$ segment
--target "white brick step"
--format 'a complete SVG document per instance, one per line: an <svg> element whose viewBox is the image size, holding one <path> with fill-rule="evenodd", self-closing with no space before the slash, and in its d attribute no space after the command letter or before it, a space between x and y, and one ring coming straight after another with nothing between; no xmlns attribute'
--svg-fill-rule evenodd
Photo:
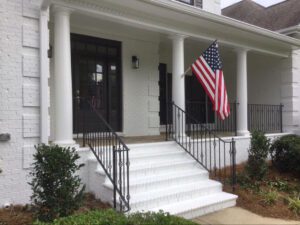
<svg viewBox="0 0 300 225"><path fill-rule="evenodd" d="M178 162L171 164L168 163L162 164L153 165L149 167L141 168L137 167L133 169L134 168L130 168L130 181L137 178L138 177L145 177L158 175L158 177L163 170L163 173L168 173L176 171L185 170L193 168L197 168L199 166L193 161L178 161ZM99 166L95 172L102 175L105 175L101 167ZM198 168L202 171L203 169ZM103 184L106 185L106 184L107 183ZM109 183L108 186L110 186Z"/></svg>
<svg viewBox="0 0 300 225"><path fill-rule="evenodd" d="M129 157L130 157L130 161L132 162L140 160L147 160L154 159L152 160L164 158L171 159L171 157L173 157L177 155L179 156L183 156L185 155L185 151L183 150L179 151L176 149L171 149L173 150L160 151L160 152L138 153L130 152Z"/></svg>
<svg viewBox="0 0 300 225"><path fill-rule="evenodd" d="M174 172L174 170L180 171L181 170L189 169L197 167L200 168L200 164L198 167L197 161L196 163L193 159L181 159L177 161L171 161L161 162L150 164L143 164L136 166L134 166L130 167L130 173L132 177L140 177L152 175L158 175L162 173Z"/></svg>
<svg viewBox="0 0 300 225"><path fill-rule="evenodd" d="M130 150L130 154L154 154L158 152L159 153L171 150L182 149L173 141L169 141L167 142L148 143L144 144L131 144L127 145Z"/></svg>
<svg viewBox="0 0 300 225"><path fill-rule="evenodd" d="M178 183L191 183L197 181L203 181L208 180L208 172L205 170L194 168L192 169L188 169L174 172L164 173L162 170L162 173L157 175L151 176L136 177L130 176L130 189L131 193L134 193L143 192L167 186L178 185ZM106 187L112 189L112 185L110 181L108 179L105 183Z"/></svg>
<svg viewBox="0 0 300 225"><path fill-rule="evenodd" d="M141 209L146 210L168 204L172 203L179 202L204 196L220 192L222 191L222 186L220 183L210 180L202 182L198 182L176 185L170 187L166 186L163 188L158 189L147 192L137 194L131 193L131 206L133 210L137 210Z"/></svg>
<svg viewBox="0 0 300 225"><path fill-rule="evenodd" d="M149 165L151 168L151 165L156 164L166 164L164 163L172 164L173 161L176 162L183 160L189 160L192 158L183 152L179 152L176 154L171 155L167 155L152 157L145 157L137 159L130 160L130 166L133 167L144 166Z"/></svg>
<svg viewBox="0 0 300 225"><path fill-rule="evenodd" d="M176 203L173 203L168 205L164 205L154 208L149 211L151 211L158 212L156 211L162 210L165 212L169 212L170 214L180 216L189 219L195 218L199 216L220 210L224 208L231 207L235 205L236 203L237 196L235 195L223 192L222 192L210 195L192 199Z"/></svg>
<svg viewBox="0 0 300 225"><path fill-rule="evenodd" d="M147 191L159 188L159 187L166 186L178 185L178 183L191 183L191 182L208 180L208 172L205 170L198 169L192 168L194 169L190 169L176 172L168 173L164 173L154 176L147 176L142 178L136 179L138 178L133 178L130 182L130 189L132 193L137 193L143 191Z"/></svg>

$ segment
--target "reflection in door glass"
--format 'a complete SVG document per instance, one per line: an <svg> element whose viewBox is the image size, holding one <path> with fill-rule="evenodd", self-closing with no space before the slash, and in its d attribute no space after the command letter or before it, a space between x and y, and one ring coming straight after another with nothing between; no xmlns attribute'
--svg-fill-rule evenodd
<svg viewBox="0 0 300 225"><path fill-rule="evenodd" d="M103 74L101 73L97 73L96 81L99 82L101 82L103 78Z"/></svg>
<svg viewBox="0 0 300 225"><path fill-rule="evenodd" d="M115 71L116 70L116 66L115 65L111 65L110 68L111 71Z"/></svg>
<svg viewBox="0 0 300 225"><path fill-rule="evenodd" d="M102 65L98 64L96 66L96 72L98 73L102 73L103 72L102 67Z"/></svg>

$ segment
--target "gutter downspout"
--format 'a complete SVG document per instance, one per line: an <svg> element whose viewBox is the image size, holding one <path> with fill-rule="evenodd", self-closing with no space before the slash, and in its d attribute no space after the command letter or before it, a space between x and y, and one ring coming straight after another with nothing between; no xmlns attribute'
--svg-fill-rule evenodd
<svg viewBox="0 0 300 225"><path fill-rule="evenodd" d="M48 144L49 140L48 141L49 133L49 114L48 110L49 104L49 88L48 81L50 72L49 71L49 61L48 57L49 39L49 31L48 27L49 13L49 7L51 3L51 0L44 0L41 5L39 26L40 30L40 142L44 144Z"/></svg>

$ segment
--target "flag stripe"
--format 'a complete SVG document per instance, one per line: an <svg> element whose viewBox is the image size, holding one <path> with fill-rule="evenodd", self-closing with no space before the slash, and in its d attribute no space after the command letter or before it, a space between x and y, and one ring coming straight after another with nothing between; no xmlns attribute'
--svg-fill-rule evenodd
<svg viewBox="0 0 300 225"><path fill-rule="evenodd" d="M205 69L198 60L196 60L195 65L198 69L200 73L201 71L201 75L202 73L204 77L209 84L212 91L215 92L215 81L211 79L210 75L208 75Z"/></svg>
<svg viewBox="0 0 300 225"><path fill-rule="evenodd" d="M209 72L214 80L216 77L214 72L211 68L207 63L205 59L204 60L203 56L200 57L201 61L202 63L203 61L204 66Z"/></svg>
<svg viewBox="0 0 300 225"><path fill-rule="evenodd" d="M195 65L192 65L192 70L196 76L197 78L200 82L208 95L210 97L211 101L214 101L215 95L213 89L212 91L206 80L202 75L198 69Z"/></svg>

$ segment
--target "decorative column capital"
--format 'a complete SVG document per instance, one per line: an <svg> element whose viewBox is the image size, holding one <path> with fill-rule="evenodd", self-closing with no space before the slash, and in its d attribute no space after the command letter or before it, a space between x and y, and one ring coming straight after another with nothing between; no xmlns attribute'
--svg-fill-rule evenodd
<svg viewBox="0 0 300 225"><path fill-rule="evenodd" d="M240 48L235 48L234 51L238 54L247 54L248 50L249 51L251 50L247 48L238 47Z"/></svg>
<svg viewBox="0 0 300 225"><path fill-rule="evenodd" d="M63 6L57 5L53 5L51 8L52 11L54 15L60 13L58 14L62 14L66 16L70 16L70 15L74 10L70 8Z"/></svg>
<svg viewBox="0 0 300 225"><path fill-rule="evenodd" d="M187 35L179 34L174 34L167 36L170 38L168 39L175 40L183 40L188 37Z"/></svg>

